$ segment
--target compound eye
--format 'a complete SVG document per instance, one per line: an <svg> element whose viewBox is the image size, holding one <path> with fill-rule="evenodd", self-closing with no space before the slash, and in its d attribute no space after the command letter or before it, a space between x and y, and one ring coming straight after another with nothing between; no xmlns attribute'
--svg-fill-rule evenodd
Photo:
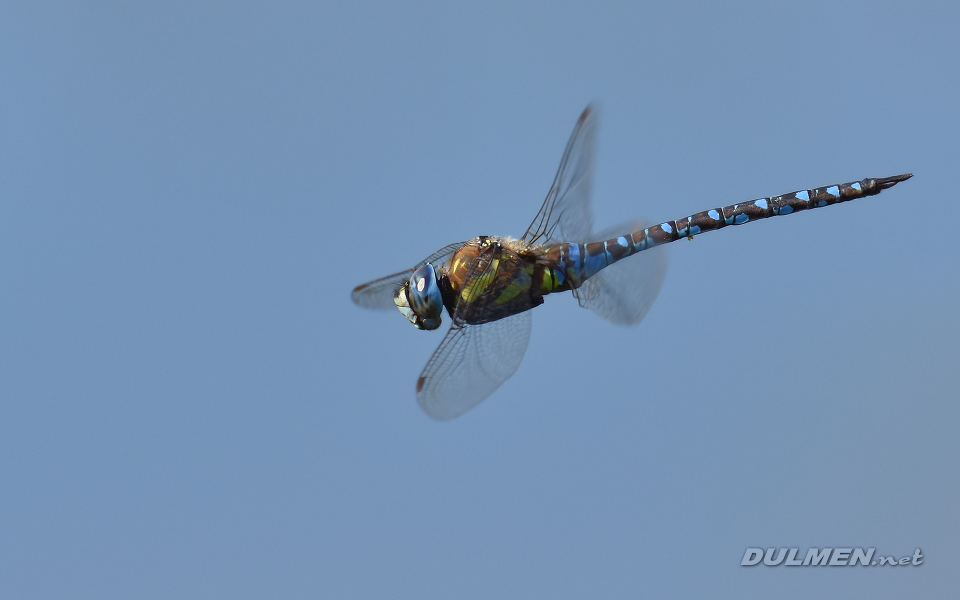
<svg viewBox="0 0 960 600"><path fill-rule="evenodd" d="M423 320L435 320L440 318L443 307L443 301L435 269L428 263L415 270L409 281L409 298L411 307Z"/></svg>

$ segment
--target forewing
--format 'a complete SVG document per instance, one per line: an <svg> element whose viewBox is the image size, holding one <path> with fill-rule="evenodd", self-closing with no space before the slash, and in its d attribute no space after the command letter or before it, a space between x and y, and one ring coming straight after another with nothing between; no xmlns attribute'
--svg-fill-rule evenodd
<svg viewBox="0 0 960 600"><path fill-rule="evenodd" d="M435 266L448 260L456 250L463 246L467 242L458 242L444 247L429 256L410 269L377 279L358 286L351 291L351 298L355 304L364 308L375 309L395 309L394 294L410 277L416 269L429 262Z"/></svg>
<svg viewBox="0 0 960 600"><path fill-rule="evenodd" d="M594 148L596 132L596 119L595 110L588 106L581 115L568 142L554 181L539 212L521 239L531 245L536 244L544 245L555 241L583 241L589 238L593 225L590 195L591 191Z"/></svg>
<svg viewBox="0 0 960 600"><path fill-rule="evenodd" d="M667 249L662 245L623 259L605 268L585 282L573 292L581 306L589 309L605 320L614 324L627 326L639 323L646 314L658 295L664 277L667 264ZM638 222L634 224L611 228L591 237L597 241L611 239L629 232L641 230L645 227L644 223Z"/></svg>
<svg viewBox="0 0 960 600"><path fill-rule="evenodd" d="M412 274L415 269L409 269L357 286L351 293L351 298L355 304L364 308L383 310L395 308L394 299L394 294Z"/></svg>
<svg viewBox="0 0 960 600"><path fill-rule="evenodd" d="M480 403L516 371L520 364L529 341L532 320L530 310L499 320L479 325L453 325L427 363L417 382L417 400L422 409L430 416L439 420L447 420L457 417Z"/></svg>

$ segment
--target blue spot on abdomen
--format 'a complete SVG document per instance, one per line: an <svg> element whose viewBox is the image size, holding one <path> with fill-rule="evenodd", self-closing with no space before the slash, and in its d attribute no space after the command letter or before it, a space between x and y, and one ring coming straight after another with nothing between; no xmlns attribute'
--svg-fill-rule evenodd
<svg viewBox="0 0 960 600"><path fill-rule="evenodd" d="M589 255L585 256L584 265L585 274L592 276L608 265L605 253L594 256Z"/></svg>

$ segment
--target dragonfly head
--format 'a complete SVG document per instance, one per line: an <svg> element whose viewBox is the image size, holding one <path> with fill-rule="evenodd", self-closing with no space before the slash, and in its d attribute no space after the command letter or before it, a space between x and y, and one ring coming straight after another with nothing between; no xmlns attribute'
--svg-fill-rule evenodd
<svg viewBox="0 0 960 600"><path fill-rule="evenodd" d="M416 269L408 281L395 293L394 301L401 313L413 324L418 328L430 330L436 329L440 326L443 307L442 296L435 269L429 264L425 264Z"/></svg>

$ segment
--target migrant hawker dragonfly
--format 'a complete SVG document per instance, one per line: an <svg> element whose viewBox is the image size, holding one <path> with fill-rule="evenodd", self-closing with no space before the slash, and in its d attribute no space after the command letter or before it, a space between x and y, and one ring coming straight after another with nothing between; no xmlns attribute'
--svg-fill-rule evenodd
<svg viewBox="0 0 960 600"><path fill-rule="evenodd" d="M666 263L660 253L637 253L680 239L726 227L870 196L910 178L912 174L875 178L805 190L710 209L679 219L647 227L640 223L600 232L593 231L590 191L595 119L589 107L580 116L563 155L555 180L531 225L520 239L486 236L447 245L409 269L355 287L351 299L362 308L397 309L418 329L438 329L444 310L451 320L450 328L416 381L416 395L421 408L429 415L440 420L457 417L485 399L518 368L528 344L531 327L531 309L543 303L546 295L570 290L582 305L609 322L632 326L643 318L659 291Z"/></svg>

